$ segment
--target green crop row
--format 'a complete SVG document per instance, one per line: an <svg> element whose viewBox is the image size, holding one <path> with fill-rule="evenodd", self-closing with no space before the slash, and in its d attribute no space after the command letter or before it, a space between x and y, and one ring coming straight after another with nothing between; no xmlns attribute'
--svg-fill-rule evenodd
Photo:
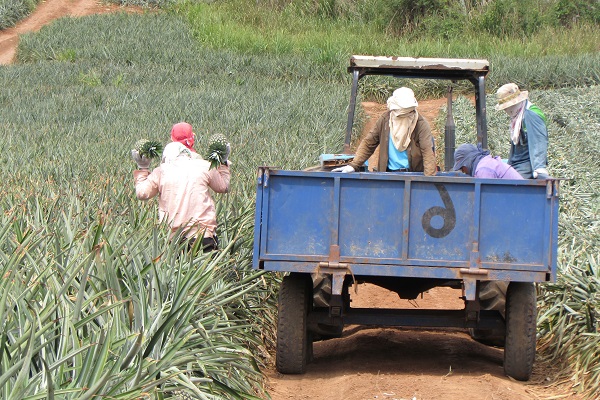
<svg viewBox="0 0 600 400"><path fill-rule="evenodd" d="M212 48L234 50L243 54L270 54L274 56L287 56L302 55L313 65L325 66L332 76L344 76L348 58L353 54L365 54L422 57L486 58L490 60L492 72L488 84L491 88L498 87L507 81L518 81L534 88L555 88L596 84L600 81L599 53L597 44L600 40L600 31L596 24L580 24L567 28L546 26L530 36L491 35L483 31L463 31L460 35L448 38L435 31L414 36L398 35L369 22L368 16L358 17L353 13L345 17L306 11L302 2L290 2L287 6L280 2L261 2L255 7L241 12L242 2L233 0L222 2L190 2L173 7L173 11L187 18L199 42ZM431 85L424 93L440 95ZM337 2L310 3L316 8ZM350 3L340 2L339 8L350 7ZM372 7L377 2L368 2ZM437 20L445 17L436 15Z"/></svg>
<svg viewBox="0 0 600 400"><path fill-rule="evenodd" d="M0 256L4 280L0 288L0 308L6 311L0 331L0 376L3 398L20 398L35 394L80 399L94 395L133 398L141 393L228 397L265 396L259 365L270 361L268 348L273 344L276 276L258 274L250 268L253 232L253 204L256 168L264 164L296 169L316 164L319 153L340 148L349 90L336 80L312 80L311 67L298 58L247 56L199 47L185 24L177 16L117 14L76 19L66 18L21 39L20 64L0 68L0 106L3 110L0 122L0 178L3 183L0 193ZM180 249L166 241L166 228L156 223L156 201L140 202L134 196L130 148L142 137L168 142L171 124L182 120L192 122L198 135L198 149L201 153L210 133L224 133L232 142L232 191L226 195L216 195L222 251L217 259L179 257ZM87 37L100 38L91 44Z"/></svg>
<svg viewBox="0 0 600 400"><path fill-rule="evenodd" d="M19 152L5 161L10 166L17 166L21 157L31 160L22 172L50 175L60 172L85 178L93 174L121 175L132 170L128 152L135 141L143 136L167 142L171 125L182 120L190 121L198 136L200 153L206 137L213 133L222 133L231 139L232 147L234 194L252 197L254 171L258 165L274 165L287 168L301 168L315 164L320 153L340 150L349 90L341 82L313 80L311 68L298 57L281 57L239 56L232 52L203 49L195 43L185 24L177 18L160 15L134 15L119 14L106 17L95 16L74 20L64 19L42 30L42 34L23 36L18 55L25 63L5 70L0 76L4 89L0 97L5 117L2 129L8 132L26 129L29 134L15 138L11 146L20 146ZM104 24L110 24L112 30L93 32ZM99 37L99 41L91 44L85 37Z"/></svg>
<svg viewBox="0 0 600 400"><path fill-rule="evenodd" d="M9 28L13 26L19 21L23 19L33 11L39 2L41 0L0 0L0 30Z"/></svg>

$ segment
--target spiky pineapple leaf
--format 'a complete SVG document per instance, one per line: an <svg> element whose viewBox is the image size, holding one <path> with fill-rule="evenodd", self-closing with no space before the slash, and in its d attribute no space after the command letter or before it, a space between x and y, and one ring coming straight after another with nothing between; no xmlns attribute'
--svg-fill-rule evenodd
<svg viewBox="0 0 600 400"><path fill-rule="evenodd" d="M163 146L160 142L153 140L144 139L140 139L135 143L135 148L141 156L144 156L151 159L160 158L163 150Z"/></svg>
<svg viewBox="0 0 600 400"><path fill-rule="evenodd" d="M213 134L209 139L209 144L207 152L205 157L210 163L210 169L217 168L219 165L224 164L225 160L224 157L226 157L228 140L224 135L220 134Z"/></svg>

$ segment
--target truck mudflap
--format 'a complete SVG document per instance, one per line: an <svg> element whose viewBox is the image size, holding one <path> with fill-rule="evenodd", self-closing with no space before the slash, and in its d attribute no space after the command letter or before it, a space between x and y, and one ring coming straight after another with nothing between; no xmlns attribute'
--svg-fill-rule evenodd
<svg viewBox="0 0 600 400"><path fill-rule="evenodd" d="M542 282L555 280L558 227L559 180L520 180L478 179L455 173L441 173L431 178L418 173L346 173L286 171L263 167L258 171L253 267L270 271L333 274L332 295L340 294L345 275L412 277L443 279L458 279L464 281L466 300L475 300L477 281L505 281Z"/></svg>

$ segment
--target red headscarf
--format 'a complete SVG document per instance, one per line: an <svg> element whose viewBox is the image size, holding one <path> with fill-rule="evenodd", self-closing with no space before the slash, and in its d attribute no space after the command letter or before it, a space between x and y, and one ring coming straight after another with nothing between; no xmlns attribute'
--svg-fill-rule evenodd
<svg viewBox="0 0 600 400"><path fill-rule="evenodd" d="M194 145L195 136L193 132L192 127L189 123L181 122L173 125L171 133L171 141L179 142L186 146L190 150L194 151L193 147Z"/></svg>

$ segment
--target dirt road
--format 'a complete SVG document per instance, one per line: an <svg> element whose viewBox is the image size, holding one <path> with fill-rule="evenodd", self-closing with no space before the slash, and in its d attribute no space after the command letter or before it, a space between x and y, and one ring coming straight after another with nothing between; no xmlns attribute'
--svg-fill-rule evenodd
<svg viewBox="0 0 600 400"><path fill-rule="evenodd" d="M306 374L299 376L284 376L271 369L266 371L269 381L271 399L276 400L305 399L354 400L374 399L383 400L432 400L436 399L455 400L470 400L569 399L577 399L577 396L565 396L549 367L535 364L533 378L527 383L517 382L504 376L502 367L503 353L501 349L487 347L474 341L462 330L434 330L424 331L373 327L365 328L349 326L341 338L314 344L314 360L309 366ZM55 19L65 16L79 16L123 10L118 6L102 4L94 0L45 0L31 16L16 27L0 32L0 65L13 62L19 34L38 30ZM461 293L453 289L439 288L430 291L417 301L409 302L400 300L396 294L371 285L358 285L358 292L352 295L352 307L383 307L462 308ZM420 101L419 111L432 122L446 99ZM385 106L373 103L362 104L371 116L365 129L369 129ZM127 11L137 11L134 7Z"/></svg>
<svg viewBox="0 0 600 400"><path fill-rule="evenodd" d="M534 376L531 382L523 383L507 378L503 372L503 351L474 342L465 331L457 329L423 330L352 326L345 329L343 338L314 343L314 360L308 367L306 374L300 376L282 375L273 370L267 371L270 382L270 393L273 400L306 399L350 400L378 399L383 400L432 400L436 399L455 400L495 400L540 399L550 395L541 383L547 383L544 376ZM358 287L358 293L352 295L352 307L371 307L462 308L461 291L445 288L436 288L424 294L423 298L411 302L400 300L396 294L375 286L365 284ZM543 374L542 370L533 375Z"/></svg>

